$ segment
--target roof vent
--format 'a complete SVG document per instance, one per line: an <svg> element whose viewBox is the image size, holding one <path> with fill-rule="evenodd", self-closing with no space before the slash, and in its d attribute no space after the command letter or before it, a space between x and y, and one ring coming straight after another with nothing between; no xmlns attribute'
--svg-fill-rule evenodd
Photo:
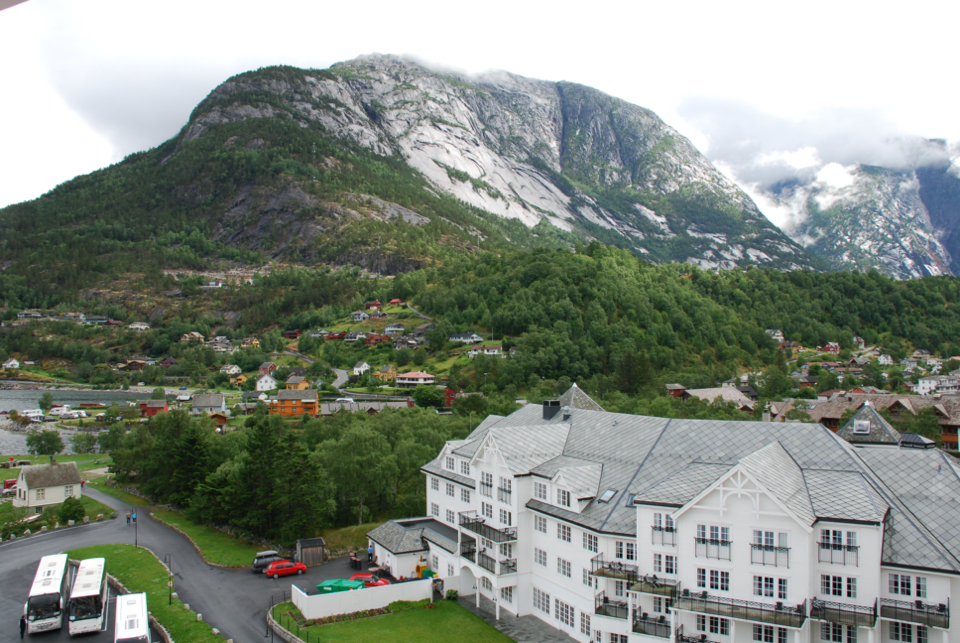
<svg viewBox="0 0 960 643"><path fill-rule="evenodd" d="M569 406L564 406L563 409L563 420L569 420L571 416L571 407Z"/></svg>
<svg viewBox="0 0 960 643"><path fill-rule="evenodd" d="M869 435L871 432L871 420L855 420L854 422L853 433L860 435Z"/></svg>
<svg viewBox="0 0 960 643"><path fill-rule="evenodd" d="M551 420L560 410L560 400L547 400L543 402L543 420Z"/></svg>

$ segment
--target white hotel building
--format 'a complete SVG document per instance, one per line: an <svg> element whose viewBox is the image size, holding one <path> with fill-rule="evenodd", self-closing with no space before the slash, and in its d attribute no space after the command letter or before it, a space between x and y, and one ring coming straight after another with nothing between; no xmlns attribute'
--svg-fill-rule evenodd
<svg viewBox="0 0 960 643"><path fill-rule="evenodd" d="M936 448L907 448L924 442L905 440L868 405L836 434L815 424L680 420L608 413L575 386L558 400L530 405L506 417L490 416L465 440L448 442L437 459L425 465L428 517L391 522L370 533L378 557L397 575L410 575L418 561L424 561L464 596L476 593L496 602L496 610L535 616L578 641L620 643L960 643L960 632L950 619L950 596L960 591L960 463Z"/></svg>

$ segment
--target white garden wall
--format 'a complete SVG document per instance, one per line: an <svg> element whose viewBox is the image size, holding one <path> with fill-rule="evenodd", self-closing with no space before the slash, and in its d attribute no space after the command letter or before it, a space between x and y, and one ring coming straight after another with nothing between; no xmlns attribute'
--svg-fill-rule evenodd
<svg viewBox="0 0 960 643"><path fill-rule="evenodd" d="M416 601L430 598L432 590L432 579L423 579L377 587L373 587L350 591L316 595L308 595L293 584L291 588L291 595L293 603L301 612L306 619L317 619L327 616L385 607L396 601Z"/></svg>

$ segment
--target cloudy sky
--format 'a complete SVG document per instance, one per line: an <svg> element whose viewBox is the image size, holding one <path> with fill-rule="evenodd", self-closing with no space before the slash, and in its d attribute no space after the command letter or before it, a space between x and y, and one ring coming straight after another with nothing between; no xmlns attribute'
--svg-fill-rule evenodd
<svg viewBox="0 0 960 643"><path fill-rule="evenodd" d="M490 0L481 4L434 1L338 3L319 1L173 0L151 3L112 0L31 0L0 12L0 206L37 197L64 180L116 162L132 152L155 146L178 132L195 104L231 74L274 63L319 68L369 52L407 54L424 62L473 73L502 68L526 76L583 83L656 111L745 187L812 175L826 164L864 162L902 167L944 155L941 148L924 144L922 138L960 139L952 70L958 48L954 37L960 4L924 1L908 3L813 1L804 3L652 1L571 3Z"/></svg>

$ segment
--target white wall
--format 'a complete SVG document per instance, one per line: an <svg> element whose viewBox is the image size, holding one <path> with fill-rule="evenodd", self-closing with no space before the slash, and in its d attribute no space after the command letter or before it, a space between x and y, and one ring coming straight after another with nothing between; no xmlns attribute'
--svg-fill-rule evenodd
<svg viewBox="0 0 960 643"><path fill-rule="evenodd" d="M291 596L294 603L306 619L315 619L327 616L385 607L396 601L416 601L431 598L433 580L425 579L377 587L372 587L356 590L309 596L293 584L291 587Z"/></svg>

